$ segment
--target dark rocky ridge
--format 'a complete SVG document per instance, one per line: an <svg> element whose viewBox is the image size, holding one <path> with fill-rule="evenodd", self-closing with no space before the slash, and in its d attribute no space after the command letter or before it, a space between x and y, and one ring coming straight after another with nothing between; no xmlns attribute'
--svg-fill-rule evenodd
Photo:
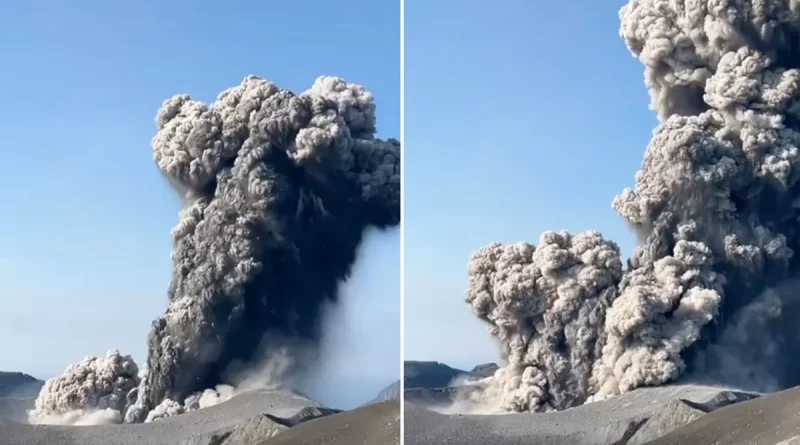
<svg viewBox="0 0 800 445"><path fill-rule="evenodd" d="M493 376L500 367L495 363L484 363L486 364L481 364L474 367L470 372L473 375L477 377L488 377Z"/></svg>
<svg viewBox="0 0 800 445"><path fill-rule="evenodd" d="M488 363L476 366L470 371L453 368L443 363L430 361L404 361L404 376L405 398L412 397L429 398L433 400L443 400L441 393L447 393L449 390L435 391L425 391L449 387L457 378L472 379L479 379L493 375L499 366L494 363ZM398 380L380 392L376 398L366 404L367 405L390 400L400 400L400 380Z"/></svg>
<svg viewBox="0 0 800 445"><path fill-rule="evenodd" d="M35 398L43 385L44 381L35 378L27 374L19 372L6 372L0 371L0 398Z"/></svg>
<svg viewBox="0 0 800 445"><path fill-rule="evenodd" d="M417 361L406 361L404 364L404 380L405 388L438 388L445 387L451 384L454 379L464 377L470 374L469 372L454 368L442 363L437 362Z"/></svg>
<svg viewBox="0 0 800 445"><path fill-rule="evenodd" d="M16 372L4 372L0 371L0 419L11 420L17 422L25 422L27 418L27 412L33 408L35 400L44 382L24 373Z"/></svg>

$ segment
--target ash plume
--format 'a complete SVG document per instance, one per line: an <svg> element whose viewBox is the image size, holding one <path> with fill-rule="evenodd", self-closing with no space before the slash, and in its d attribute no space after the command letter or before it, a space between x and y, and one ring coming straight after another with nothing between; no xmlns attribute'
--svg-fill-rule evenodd
<svg viewBox="0 0 800 445"><path fill-rule="evenodd" d="M62 376L47 380L35 402L35 408L30 414L30 423L72 424L119 423L129 401L127 397L131 390L137 388L140 382L138 367L130 355L122 355L116 350L111 350L103 357L89 357L79 363L71 365L67 368Z"/></svg>
<svg viewBox="0 0 800 445"><path fill-rule="evenodd" d="M562 409L647 386L661 385L683 379L735 385L751 390L770 391L799 384L800 331L792 323L798 308L798 239L800 115L800 3L793 0L704 0L689 2L658 0L632 0L620 10L621 35L631 52L645 65L645 82L660 122L647 149L633 188L625 190L613 200L613 208L635 229L641 240L622 271L618 248L593 231L581 234L546 233L538 245L490 246L476 252L470 260L467 299L474 313L488 324L509 364L496 375L486 397L498 397L501 410L526 411Z"/></svg>
<svg viewBox="0 0 800 445"><path fill-rule="evenodd" d="M531 410L541 405L567 406L588 389L593 363L600 354L598 335L602 330L603 314L613 299L622 270L618 247L595 232L572 236L566 233L548 232L542 235L539 247L524 243L506 246L493 244L473 254L470 264L468 300L476 314L491 325L490 332L498 341L509 365L497 372L504 377L496 379L504 386L505 401L511 409L521 411ZM536 359L536 366L527 365Z"/></svg>
<svg viewBox="0 0 800 445"><path fill-rule="evenodd" d="M164 102L156 116L157 133L151 142L155 163L184 201L179 223L173 230L173 276L168 290L169 304L164 314L154 321L148 339L146 371L134 389L112 406L123 414L126 422L145 422L197 408L205 402L227 397L217 391L232 371L241 373L243 364L262 361L264 355L282 357L279 365L272 364L269 380L282 380L308 365L307 353L284 353L296 343L312 348L319 346L324 306L336 302L339 284L349 276L364 230L370 226L384 228L400 223L400 145L398 141L377 139L374 97L362 87L334 77L319 77L310 89L298 95L254 76L247 76L240 85L223 92L209 105L180 94ZM50 406L49 397L66 396L55 387L39 396L43 404ZM93 395L89 393L68 407L94 406ZM88 384L76 375L77 385Z"/></svg>

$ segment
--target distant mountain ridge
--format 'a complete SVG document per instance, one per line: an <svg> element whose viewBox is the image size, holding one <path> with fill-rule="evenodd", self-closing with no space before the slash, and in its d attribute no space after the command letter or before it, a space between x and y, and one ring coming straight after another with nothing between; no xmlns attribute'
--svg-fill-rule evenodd
<svg viewBox="0 0 800 445"><path fill-rule="evenodd" d="M467 371L451 367L441 362L429 361L404 361L404 385L406 392L419 389L430 390L446 388L457 378L472 379L478 379L491 376L499 367L494 363L487 363L475 366L471 371ZM399 400L401 384L399 380L384 389L371 401L365 405L378 403L390 400Z"/></svg>
<svg viewBox="0 0 800 445"><path fill-rule="evenodd" d="M36 397L41 388L45 382L25 373L17 372L6 372L0 371L0 398L25 398Z"/></svg>
<svg viewBox="0 0 800 445"><path fill-rule="evenodd" d="M27 374L19 372L6 372L0 371L0 419L9 419L18 422L25 422L27 419L27 412L34 407L35 400L38 394L45 382L35 378Z"/></svg>

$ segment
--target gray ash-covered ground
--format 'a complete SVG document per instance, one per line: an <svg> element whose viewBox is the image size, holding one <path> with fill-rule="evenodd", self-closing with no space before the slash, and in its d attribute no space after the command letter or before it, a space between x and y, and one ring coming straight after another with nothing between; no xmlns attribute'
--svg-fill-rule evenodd
<svg viewBox="0 0 800 445"><path fill-rule="evenodd" d="M648 445L710 444L719 445L797 445L800 441L800 388L792 388L750 402L739 404L715 411L646 444Z"/></svg>
<svg viewBox="0 0 800 445"><path fill-rule="evenodd" d="M395 445L399 443L399 431L397 423L399 416L399 401L386 402L354 411L343 412L322 407L316 402L296 393L283 390L255 390L242 393L218 405L145 424L123 424L82 426L30 425L0 420L0 445L163 445L170 444L193 445L270 445L274 443L287 443L280 436L291 432L291 437L326 437L339 443L347 437L373 437L381 439L365 443L372 445ZM316 420L322 417L331 417L321 424ZM384 427L384 423L388 425L394 418L394 424Z"/></svg>
<svg viewBox="0 0 800 445"><path fill-rule="evenodd" d="M797 408L800 404L800 389L765 395L729 388L698 385L670 385L638 389L622 395L564 410L541 413L463 414L447 413L453 404L466 399L476 390L473 385L407 388L405 392L405 443L409 445L434 445L444 443L467 445L491 444L510 445L533 443L540 445L639 445L651 443L661 445L752 445L756 439L760 445L778 445L781 440L793 437L800 427ZM441 364L416 362L417 370L429 369L434 377ZM424 378L423 372L418 372L417 377Z"/></svg>
<svg viewBox="0 0 800 445"><path fill-rule="evenodd" d="M465 445L493 444L502 445L533 443L540 445L642 445L673 431L680 431L707 416L739 406L743 407L759 395L729 389L692 385L671 385L655 388L641 388L623 395L565 410L545 413L515 413L492 415L442 414L411 403L405 405L405 445L432 445L446 443ZM710 435L706 441L662 442L658 444L711 445L715 443ZM793 421L774 421L767 426L781 423L787 425L796 424L796 415ZM754 444L753 442L728 442L738 445ZM758 442L763 445L777 445L778 442ZM759 434L764 435L771 430L764 428ZM770 406L766 396L764 404ZM794 400L800 401L796 393ZM726 428L723 422L719 427Z"/></svg>

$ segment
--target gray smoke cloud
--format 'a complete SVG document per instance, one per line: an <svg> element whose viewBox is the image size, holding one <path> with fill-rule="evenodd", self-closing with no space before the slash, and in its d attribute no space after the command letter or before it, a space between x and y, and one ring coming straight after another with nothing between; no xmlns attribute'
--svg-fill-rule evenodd
<svg viewBox="0 0 800 445"><path fill-rule="evenodd" d="M467 299L476 314L491 325L490 332L498 341L509 364L501 371L503 378L497 380L503 387L509 409L520 411L532 410L542 405L567 406L575 402L575 398L587 392L593 363L599 357L598 336L602 329L603 315L616 293L615 286L623 271L618 248L595 231L574 236L564 233L549 232L542 235L539 247L524 243L506 246L493 244L474 253L469 266L469 288Z"/></svg>
<svg viewBox="0 0 800 445"><path fill-rule="evenodd" d="M66 369L63 375L46 381L35 402L35 407L29 415L31 423L70 424L118 423L122 418L125 408L129 403L128 394L140 384L139 368L130 355L122 355L118 350L111 350L103 357L88 357L79 363L71 365Z"/></svg>
<svg viewBox="0 0 800 445"><path fill-rule="evenodd" d="M173 273L168 292L169 304L163 316L154 321L148 339L147 372L112 405L131 423L150 421L199 407L202 401L224 399L225 394L206 392L226 383L232 373L254 375L241 368L270 358L272 365L259 377L267 383L283 380L307 367L314 357L308 350L319 346L325 306L336 302L340 283L349 277L365 228L396 226L400 218L400 142L377 139L374 96L362 87L335 77L319 77L310 89L298 95L255 76L248 76L237 86L221 93L210 105L180 94L164 102L156 116L157 133L151 142L155 163L184 201L179 223L173 230ZM49 400L68 396L63 384L52 386L40 395L42 406L57 410L99 406L85 376L69 371L62 379L86 390L82 398L60 404ZM303 351L285 353L299 343Z"/></svg>
<svg viewBox="0 0 800 445"><path fill-rule="evenodd" d="M467 299L474 313L488 324L509 364L495 376L490 393L499 399L499 409L517 411L562 409L646 386L660 385L682 379L734 385L753 390L768 391L800 384L796 357L800 357L800 333L791 320L797 309L798 249L800 112L797 99L800 86L800 3L793 0L704 0L685 2L661 0L632 0L620 10L621 36L634 56L643 63L652 107L661 121L647 149L633 188L626 189L613 200L613 207L636 231L641 240L623 271L617 247L594 231L581 234L546 233L538 245L489 246L476 252L470 260Z"/></svg>

